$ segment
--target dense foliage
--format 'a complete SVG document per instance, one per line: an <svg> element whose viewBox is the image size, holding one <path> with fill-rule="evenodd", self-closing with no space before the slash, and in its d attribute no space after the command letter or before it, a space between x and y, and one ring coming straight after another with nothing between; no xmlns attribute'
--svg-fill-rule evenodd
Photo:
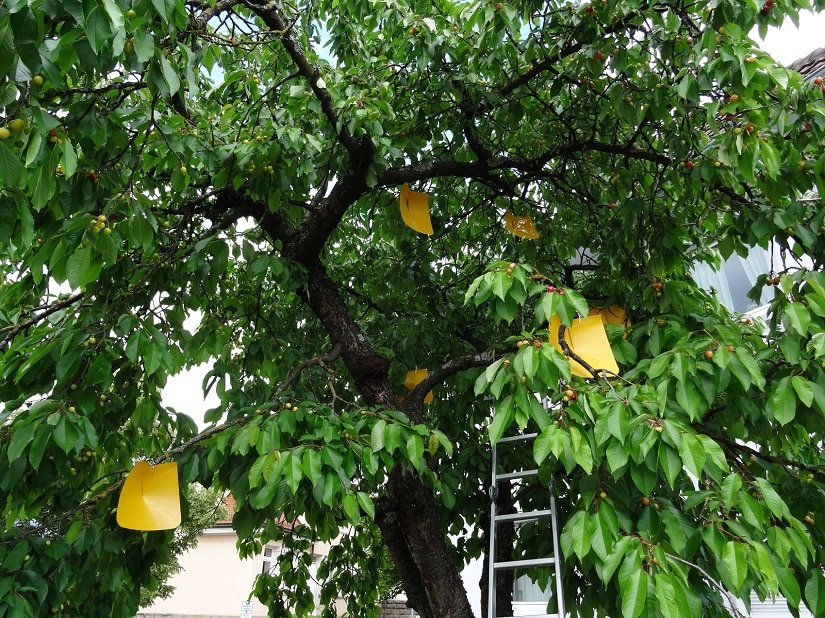
<svg viewBox="0 0 825 618"><path fill-rule="evenodd" d="M354 616L374 615L385 545L412 605L424 618L472 616L458 573L465 561L486 551L490 440L526 427L539 432L531 457L558 486L568 608L580 616L724 616L734 597L782 595L825 616L825 470L819 435L825 424L825 209L815 195L825 180L823 90L755 49L749 33L794 15L809 2L602 0L587 2L416 0L100 0L5 0L0 5L0 505L6 523L0 539L0 616L133 616L143 590L158 586L150 565L168 559L173 532L138 533L115 524L118 489L136 458L178 462L181 480L233 492L242 554L284 537L281 565L255 585L274 616L311 613L308 542L342 537L319 571L324 616L340 594ZM734 315L692 281L690 266L752 247L773 247L776 261L756 284L770 283L774 298L766 323ZM571 378L567 359L546 341L548 318L567 324L592 306L625 307L633 326L609 328L621 377ZM210 367L204 383L222 402L205 414L207 428L163 405L160 393L170 375L203 362ZM419 235L402 224L397 196L403 183L428 194L435 234ZM506 212L532 218L540 238L521 240L504 226ZM408 369L429 368L428 378L409 393L403 385ZM543 551L547 533L524 530L525 551ZM527 506L537 495L514 485L499 493ZM303 522L286 536L282 520Z"/></svg>

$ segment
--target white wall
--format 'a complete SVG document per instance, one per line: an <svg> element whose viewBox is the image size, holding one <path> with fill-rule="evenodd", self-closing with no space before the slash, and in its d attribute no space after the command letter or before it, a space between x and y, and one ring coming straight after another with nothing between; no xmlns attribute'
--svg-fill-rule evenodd
<svg viewBox="0 0 825 618"><path fill-rule="evenodd" d="M242 560L238 557L236 546L237 535L230 529L213 529L207 531L200 539L196 548L187 552L180 557L182 571L172 577L169 583L175 587L175 592L169 599L161 599L141 611L138 615L164 614L196 616L240 616L242 603L248 599L256 577L262 570L263 558L259 556L253 559ZM252 603L252 617L264 617L268 614L266 609L253 598Z"/></svg>

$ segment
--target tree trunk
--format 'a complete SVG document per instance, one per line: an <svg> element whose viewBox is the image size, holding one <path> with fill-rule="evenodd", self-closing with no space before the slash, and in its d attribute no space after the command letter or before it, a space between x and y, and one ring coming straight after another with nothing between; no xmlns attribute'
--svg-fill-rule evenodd
<svg viewBox="0 0 825 618"><path fill-rule="evenodd" d="M454 555L441 528L436 501L431 490L417 477L395 469L390 473L387 485L388 499L380 512L378 523L413 608L424 618L472 618L473 615ZM309 266L307 283L303 293L304 299L324 325L334 345L341 345L343 359L367 405L381 405L398 409L399 403L389 381L389 361L376 352L352 317L334 282L330 279L322 265L316 263Z"/></svg>

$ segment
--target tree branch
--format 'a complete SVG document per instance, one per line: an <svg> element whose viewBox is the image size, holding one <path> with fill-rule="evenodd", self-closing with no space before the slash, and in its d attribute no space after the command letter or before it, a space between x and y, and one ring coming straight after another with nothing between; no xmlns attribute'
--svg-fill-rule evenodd
<svg viewBox="0 0 825 618"><path fill-rule="evenodd" d="M219 0L212 6L208 6L204 8L202 4L198 3L197 7L203 9L197 16L190 19L190 30L203 30L206 26L209 20L222 13L243 2L243 0ZM186 4L192 4L190 1Z"/></svg>
<svg viewBox="0 0 825 618"><path fill-rule="evenodd" d="M150 460L153 465L170 460L175 456L182 453L219 432L234 426L246 424L254 416L244 416L229 422L220 424L206 429L185 442ZM340 356L341 346L336 344L329 353L304 360L296 366L277 388L269 400L273 401L298 379L303 371L314 366L325 366L332 363Z"/></svg>
<svg viewBox="0 0 825 618"><path fill-rule="evenodd" d="M665 556L671 559L681 563L696 570L709 582L720 591L727 601L730 607L730 610L735 618L746 618L739 610L735 599L730 592L726 590L724 586L718 581L713 578L708 572L698 565L675 555L665 552Z"/></svg>
<svg viewBox="0 0 825 618"><path fill-rule="evenodd" d="M6 334L2 342L0 342L0 351L4 350L9 343L21 332L35 325L45 318L80 301L84 297L84 292L79 293L65 298L43 308L41 312L30 318L22 322L4 327L0 329L0 334Z"/></svg>
<svg viewBox="0 0 825 618"><path fill-rule="evenodd" d="M429 373L416 387L412 389L405 399L403 408L420 410L424 399L429 391L449 377L464 370L475 367L485 367L497 360L498 356L492 352L486 351L481 353L450 360L437 369Z"/></svg>
<svg viewBox="0 0 825 618"><path fill-rule="evenodd" d="M258 15L266 24L270 28L281 33L281 42L301 74L306 78L313 92L320 102L322 110L333 128L337 133L339 140L352 155L362 151L363 147L361 140L354 138L347 128L345 123L341 122L331 96L325 87L320 86L320 74L317 68L309 61L303 48L290 32L291 27L281 15L277 3L273 1L257 0L243 0L245 5Z"/></svg>
<svg viewBox="0 0 825 618"><path fill-rule="evenodd" d="M558 340L564 354L569 358L580 364L584 369L590 373L593 378L606 378L612 376L619 377L610 370L601 368L597 369L592 367L589 363L571 349L564 336L568 327L563 323L559 325L558 336Z"/></svg>

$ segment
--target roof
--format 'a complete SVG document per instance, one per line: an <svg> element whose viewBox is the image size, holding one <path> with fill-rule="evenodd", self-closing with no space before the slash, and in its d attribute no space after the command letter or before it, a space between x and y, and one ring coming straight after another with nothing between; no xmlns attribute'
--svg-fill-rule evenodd
<svg viewBox="0 0 825 618"><path fill-rule="evenodd" d="M226 509L227 515L215 522L214 527L221 528L231 527L234 515L236 511L235 506L236 503L234 497L231 493L226 493L222 499L222 504ZM289 522L282 516L279 521L280 527L286 530L292 530L294 526L298 523L297 521Z"/></svg>
<svg viewBox="0 0 825 618"><path fill-rule="evenodd" d="M393 600L389 600L382 603L380 617L383 618L408 618L419 616L414 611L407 607L407 601L395 599Z"/></svg>
<svg viewBox="0 0 825 618"><path fill-rule="evenodd" d="M788 68L797 71L807 79L813 79L819 76L825 76L825 47L815 50L806 56L796 60L790 64Z"/></svg>

